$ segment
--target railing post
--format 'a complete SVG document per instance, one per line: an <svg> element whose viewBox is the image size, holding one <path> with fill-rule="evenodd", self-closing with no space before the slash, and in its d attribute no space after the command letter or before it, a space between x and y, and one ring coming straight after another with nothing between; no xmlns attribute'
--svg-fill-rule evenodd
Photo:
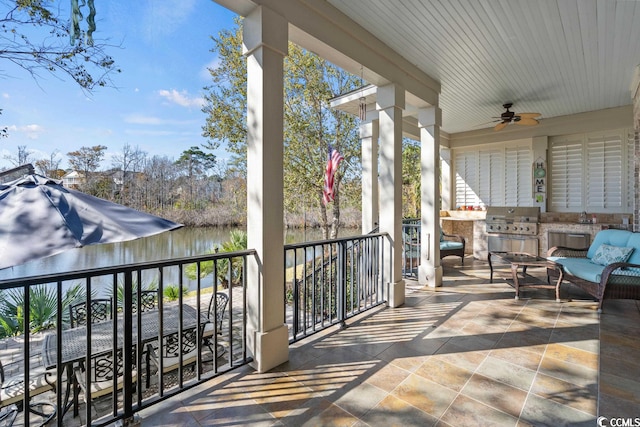
<svg viewBox="0 0 640 427"><path fill-rule="evenodd" d="M347 245L346 241L340 241L338 244L337 276L337 311L339 318L338 318L341 327L345 327L346 311L346 305L347 294L346 290L347 282Z"/></svg>
<svg viewBox="0 0 640 427"><path fill-rule="evenodd" d="M124 338L124 345L122 351L122 355L124 367L124 373L123 384L124 388L123 397L123 404L124 410L123 425L130 425L134 415L132 407L133 395L133 384L132 373L133 369L130 350L133 348L133 324L132 320L133 294L132 270L126 270L124 274L123 316ZM112 304L112 310L117 312L117 299L114 294L115 301Z"/></svg>

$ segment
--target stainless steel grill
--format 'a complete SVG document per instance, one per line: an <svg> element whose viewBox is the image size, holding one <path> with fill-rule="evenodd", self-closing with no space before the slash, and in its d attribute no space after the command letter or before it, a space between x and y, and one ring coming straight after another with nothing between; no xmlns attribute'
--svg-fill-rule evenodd
<svg viewBox="0 0 640 427"><path fill-rule="evenodd" d="M539 250L537 234L540 209L537 207L488 207L486 217L486 229L488 237L487 245L489 252L522 252L537 256Z"/></svg>
<svg viewBox="0 0 640 427"><path fill-rule="evenodd" d="M529 235L533 236L538 234L538 224L540 211L540 207L488 207L486 215L486 229L487 233L493 233L517 235Z"/></svg>

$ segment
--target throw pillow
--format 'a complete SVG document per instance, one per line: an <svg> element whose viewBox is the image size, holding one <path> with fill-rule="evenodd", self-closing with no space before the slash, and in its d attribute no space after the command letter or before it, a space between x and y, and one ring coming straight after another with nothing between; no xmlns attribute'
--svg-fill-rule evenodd
<svg viewBox="0 0 640 427"><path fill-rule="evenodd" d="M631 254L634 249L633 247L620 247L602 244L597 250L592 259L592 262L602 265L607 265L618 262L626 262L629 258Z"/></svg>

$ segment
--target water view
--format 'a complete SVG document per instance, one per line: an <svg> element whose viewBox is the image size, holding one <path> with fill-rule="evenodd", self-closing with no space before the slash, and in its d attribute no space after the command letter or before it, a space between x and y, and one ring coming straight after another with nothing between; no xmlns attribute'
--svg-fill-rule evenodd
<svg viewBox="0 0 640 427"><path fill-rule="evenodd" d="M204 254L215 246L228 240L233 227L215 227L195 228L183 227L183 228L149 237L126 242L111 244L94 245L66 251L56 255L44 258L20 265L0 270L0 280L39 275L57 273L149 261L153 261ZM297 229L287 230L285 236L285 244L321 240L321 229ZM352 236L360 233L360 229L341 229L340 237Z"/></svg>

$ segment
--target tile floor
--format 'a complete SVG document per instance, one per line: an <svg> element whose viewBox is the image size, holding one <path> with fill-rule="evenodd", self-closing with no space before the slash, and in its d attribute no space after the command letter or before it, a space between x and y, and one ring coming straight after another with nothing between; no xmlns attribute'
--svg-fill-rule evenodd
<svg viewBox="0 0 640 427"><path fill-rule="evenodd" d="M396 309L380 309L353 322L343 330L330 330L293 346L287 363L265 374L244 368L217 378L194 389L188 395L171 399L140 413L142 426L303 426L531 426L596 426L597 416L640 418L640 301L605 301L603 315L597 315L594 302L563 284L562 303L555 302L552 290L524 289L521 300L514 300L514 289L500 279L490 285L487 264L467 257L464 267L454 258L444 260L444 287L433 290L409 281L406 305Z"/></svg>

